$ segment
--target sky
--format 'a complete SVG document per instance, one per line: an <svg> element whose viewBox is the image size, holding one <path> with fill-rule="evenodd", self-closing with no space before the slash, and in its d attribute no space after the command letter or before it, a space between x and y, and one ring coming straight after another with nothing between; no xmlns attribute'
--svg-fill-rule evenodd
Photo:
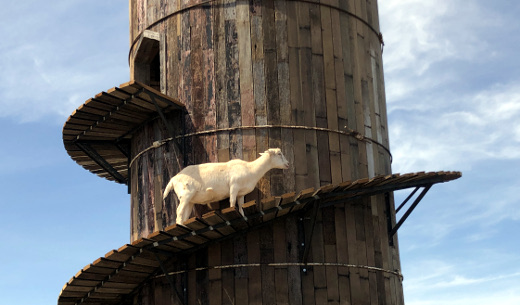
<svg viewBox="0 0 520 305"><path fill-rule="evenodd" d="M471 0L459 1L437 0L379 0L381 29L385 43L383 58L393 173L446 170L462 171L463 177L455 181L434 185L398 232L405 301L407 305L452 304L520 304L520 176L516 174L520 164L520 62L517 56L520 43L520 2L501 0ZM64 150L61 134L63 124L75 108L97 93L128 81L128 0L61 0L47 1L25 0L21 1L3 1L0 13L0 168L0 234L0 304L55 304L62 286L79 270L107 252L129 242L129 198L126 187L99 178L74 163ZM409 192L404 191L395 193L396 202L400 203Z"/></svg>

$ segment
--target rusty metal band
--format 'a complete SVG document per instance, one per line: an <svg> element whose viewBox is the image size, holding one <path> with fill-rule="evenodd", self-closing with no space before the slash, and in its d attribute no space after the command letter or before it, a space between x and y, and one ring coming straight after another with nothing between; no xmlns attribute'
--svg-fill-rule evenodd
<svg viewBox="0 0 520 305"><path fill-rule="evenodd" d="M187 6L171 13L155 21L149 25L137 35L135 39L133 40L129 50L128 58L128 62L130 63L131 55L134 48L136 44L144 33L144 31L149 30L155 26L177 15L191 10L197 8L219 1L225 1L223 0L206 0L198 3ZM343 8L326 3L323 3L311 0L284 0L287 2L298 2L321 6L336 10L340 12L344 13L353 18L359 21L369 28L377 37L382 47L384 46L383 38L382 33L373 27L370 23L359 16ZM281 0L272 0L275 1L283 1Z"/></svg>
<svg viewBox="0 0 520 305"><path fill-rule="evenodd" d="M340 263L313 263L259 263L237 264L224 265L214 266L200 267L196 268L177 271L170 272L166 274L157 275L155 278L158 278L166 276L175 275L186 273L193 271L197 272L210 270L221 269L251 268L256 267L274 267L272 268L281 267L342 267L360 269L365 269L371 271L380 272L394 275L398 277L402 282L403 276L400 270L389 270L377 267L363 265Z"/></svg>
<svg viewBox="0 0 520 305"><path fill-rule="evenodd" d="M381 143L354 130L345 127L347 131L334 130L326 128L307 126L279 125L259 125L255 126L243 126L224 128L202 131L176 136L175 139L186 137L202 136L222 132L228 132L240 130L268 129L273 128L298 129L304 130L317 131L329 132L353 137L359 141L376 144L387 152L390 158L390 162L392 163L393 157L389 149ZM174 140L174 138L168 138L162 140L156 141L149 147L140 152L130 161L129 165L130 169L136 159L149 150L160 147L170 141Z"/></svg>

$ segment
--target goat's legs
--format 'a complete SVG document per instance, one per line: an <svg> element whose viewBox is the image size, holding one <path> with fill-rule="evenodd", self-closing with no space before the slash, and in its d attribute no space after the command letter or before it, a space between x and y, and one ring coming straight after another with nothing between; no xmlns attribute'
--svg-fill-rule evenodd
<svg viewBox="0 0 520 305"><path fill-rule="evenodd" d="M243 200L243 196L241 196L242 200L242 205L240 202L240 198L237 198L239 190L238 187L232 185L230 189L230 207L236 208L237 199L239 200L239 208L242 215L244 215L242 209Z"/></svg>
<svg viewBox="0 0 520 305"><path fill-rule="evenodd" d="M192 209L192 204L190 204L190 200L191 200L194 194L189 195L179 196L179 204L177 208L177 214L176 223L182 225L186 221L187 221L191 213Z"/></svg>
<svg viewBox="0 0 520 305"><path fill-rule="evenodd" d="M243 217L244 216L245 216L243 209L244 200L244 196L240 196L239 198L238 196L238 203L239 211Z"/></svg>

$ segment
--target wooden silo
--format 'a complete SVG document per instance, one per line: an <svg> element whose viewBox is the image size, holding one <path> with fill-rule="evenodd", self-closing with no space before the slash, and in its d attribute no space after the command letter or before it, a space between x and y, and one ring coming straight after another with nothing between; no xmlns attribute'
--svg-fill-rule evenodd
<svg viewBox="0 0 520 305"><path fill-rule="evenodd" d="M137 159L131 166L132 214L132 242L174 223L175 196L163 203L161 195L168 178L175 174L180 163L192 164L227 161L233 158L252 160L269 147L280 147L292 165L288 171L273 170L259 184L258 191L247 197L260 203L262 199L328 184L391 173L390 165L377 5L375 1L160 1L130 0L130 63L133 79L156 87L167 95L177 99L186 106L185 133L208 132L184 138L186 150L179 149L178 160L171 161L175 147L167 144ZM369 300L371 296L386 304L403 302L400 279L393 275L372 273L365 269L349 270L336 267L314 267L302 276L299 267L285 268L223 270L218 276L200 273L195 275L198 293L188 295L192 303L209 301L214 294L224 302L236 299L238 304L287 302L319 304L353 298L354 303L362 303L358 298ZM309 262L350 263L393 270L400 270L397 247L388 247L388 241L380 236L386 229L385 201L383 195L377 198L361 200L355 205L341 205L319 210ZM302 231L311 223L298 215L194 253L188 268L241 263L298 262L305 248ZM134 135L132 143L133 156L159 140L167 138L162 120L157 120ZM221 288L214 288L213 281L221 282ZM347 232L347 224L352 231L349 239ZM234 297L225 295L234 290Z"/></svg>
<svg viewBox="0 0 520 305"><path fill-rule="evenodd" d="M233 158L252 160L269 147L280 147L293 166L286 172L274 171L259 184L259 192L251 200L333 183L391 173L387 128L376 1L335 1L329 2L291 1L130 1L130 62L132 79L155 87L186 106L185 133L208 132L185 137L186 152L178 154L178 163L192 164L226 161ZM174 136L143 129L133 137L132 151L134 155L152 145L154 141ZM143 167L154 172L148 175L162 190L167 179L179 170L173 166L156 166ZM152 232L157 228L148 223L132 230L132 240ZM131 176L146 159L142 157L132 163ZM163 198L150 196L149 200L155 207ZM132 193L132 204L134 208L142 202ZM156 129L166 131L161 121L156 119ZM170 159L160 152L154 160ZM132 190L143 188L147 191L148 186L133 185ZM163 148L173 151L173 146Z"/></svg>
<svg viewBox="0 0 520 305"><path fill-rule="evenodd" d="M376 1L350 0L315 1L311 0L130 0L130 82L96 95L72 114L64 128L64 143L71 157L87 169L103 177L128 184L131 195L131 244L109 253L81 271L64 287L59 304L94 303L109 304L404 304L392 190L424 186L419 201L432 184L458 178L458 173L423 173L399 176L391 173L382 64L382 52ZM175 225L176 196L171 195L163 201L162 192L169 179L186 165L208 162L221 162L236 158L251 160L270 147L280 147L291 164L289 170L272 170L260 182L257 189L246 197L246 218L221 202L211 208L199 207L186 226Z"/></svg>

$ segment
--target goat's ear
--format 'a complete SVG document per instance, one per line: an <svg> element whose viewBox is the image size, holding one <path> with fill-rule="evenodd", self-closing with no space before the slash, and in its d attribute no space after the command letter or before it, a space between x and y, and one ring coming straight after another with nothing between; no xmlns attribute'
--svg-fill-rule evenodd
<svg viewBox="0 0 520 305"><path fill-rule="evenodd" d="M259 153L260 156L262 156L266 153Z"/></svg>

